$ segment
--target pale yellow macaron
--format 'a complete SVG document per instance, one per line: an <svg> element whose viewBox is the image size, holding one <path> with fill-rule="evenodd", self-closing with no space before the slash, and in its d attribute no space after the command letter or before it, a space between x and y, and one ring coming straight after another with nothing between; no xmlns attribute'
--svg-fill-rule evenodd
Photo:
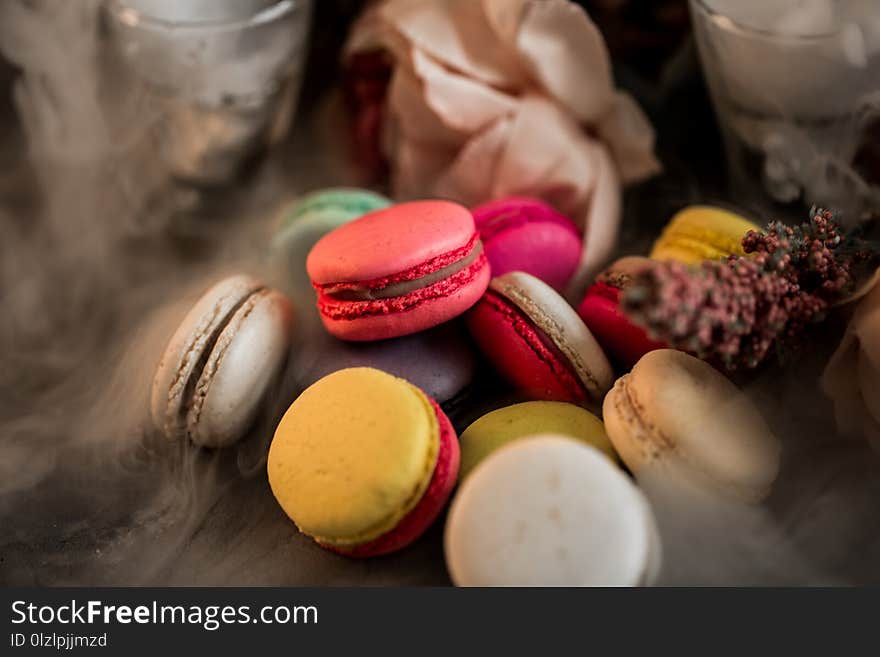
<svg viewBox="0 0 880 657"><path fill-rule="evenodd" d="M744 255L741 241L750 230L759 230L758 226L741 216L730 211L718 207L703 205L685 207L673 217L654 244L650 257L655 260L676 261L688 264L696 264L706 260L721 259L733 255Z"/></svg>
<svg viewBox="0 0 880 657"><path fill-rule="evenodd" d="M460 436L461 457L460 478L464 479L476 465L497 449L522 437L540 433L550 433L563 435L592 446L615 462L617 457L601 420L589 411L575 404L551 401L529 401L497 409L477 419Z"/></svg>

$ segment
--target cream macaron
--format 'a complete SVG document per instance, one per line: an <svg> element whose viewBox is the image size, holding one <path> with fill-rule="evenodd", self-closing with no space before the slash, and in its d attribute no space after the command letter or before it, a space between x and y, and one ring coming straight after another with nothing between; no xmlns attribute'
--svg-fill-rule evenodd
<svg viewBox="0 0 880 657"><path fill-rule="evenodd" d="M171 439L189 439L202 447L227 447L241 438L255 418L262 400L286 359L293 321L293 307L287 298L248 275L235 275L222 280L209 289L192 307L171 338L157 367L152 385L151 412L154 424Z"/></svg>
<svg viewBox="0 0 880 657"><path fill-rule="evenodd" d="M758 502L767 495L778 473L781 447L751 400L723 375L705 362L677 350L662 349L649 352L639 360L630 373L620 378L604 400L603 413L607 433L621 458L638 479L649 474L673 482L682 476L702 488L707 487L748 502Z"/></svg>
<svg viewBox="0 0 880 657"><path fill-rule="evenodd" d="M487 456L464 481L452 503L445 528L444 547L446 562L452 581L459 586L628 586L651 585L659 574L661 549L657 527L649 504L630 479L602 453L592 447L565 436L546 434L521 438Z"/></svg>

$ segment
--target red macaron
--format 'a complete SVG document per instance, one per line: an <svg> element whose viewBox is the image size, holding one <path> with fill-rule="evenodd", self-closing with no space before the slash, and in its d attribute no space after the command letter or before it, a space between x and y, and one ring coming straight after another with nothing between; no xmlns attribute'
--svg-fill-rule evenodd
<svg viewBox="0 0 880 657"><path fill-rule="evenodd" d="M613 383L613 371L601 348L576 313L558 293L540 280L523 272L510 272L500 277L493 278L484 297L466 316L469 330L485 355L506 379L532 399L558 401L589 405L599 404Z"/></svg>
<svg viewBox="0 0 880 657"><path fill-rule="evenodd" d="M605 351L624 369L629 370L645 354L655 349L668 348L666 343L651 339L643 328L635 324L622 310L620 306L621 295L636 274L652 266L654 261L644 257L630 256L618 260L597 276L595 283L589 287L583 300L578 308L578 313Z"/></svg>
<svg viewBox="0 0 880 657"><path fill-rule="evenodd" d="M379 340L415 333L441 324L463 313L477 302L487 287L490 277L490 268L471 213L460 205L445 201L418 201L398 205L370 213L340 227L323 237L308 254L306 267L317 294L318 309L326 329L337 338L353 341Z"/></svg>
<svg viewBox="0 0 880 657"><path fill-rule="evenodd" d="M520 197L511 197L492 201L477 207L472 210L491 268L493 276L499 276L511 271L523 271L541 279L555 289L563 290L576 271L582 255L582 240L580 232L573 221L550 206L536 199Z"/></svg>

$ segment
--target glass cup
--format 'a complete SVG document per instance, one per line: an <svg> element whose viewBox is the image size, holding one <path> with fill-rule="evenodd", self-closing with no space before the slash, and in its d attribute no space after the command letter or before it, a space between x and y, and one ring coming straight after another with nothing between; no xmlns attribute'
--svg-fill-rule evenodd
<svg viewBox="0 0 880 657"><path fill-rule="evenodd" d="M837 208L849 215L859 214L867 204L877 204L879 192L852 165L872 123L880 114L880 9L873 0L786 0L780 3L763 0L690 0L695 36L704 73L723 134L733 190L754 200L770 200L780 203L803 202Z"/></svg>
<svg viewBox="0 0 880 657"><path fill-rule="evenodd" d="M285 136L292 119L303 72L312 4L311 0L105 0L105 31L125 96L137 99L137 111L129 114L145 118L158 156L173 179L199 188L233 183L244 167Z"/></svg>

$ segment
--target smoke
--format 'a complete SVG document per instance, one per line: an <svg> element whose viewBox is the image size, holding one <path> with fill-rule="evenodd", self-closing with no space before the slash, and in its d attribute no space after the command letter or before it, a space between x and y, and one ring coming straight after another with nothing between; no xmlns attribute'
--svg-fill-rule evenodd
<svg viewBox="0 0 880 657"><path fill-rule="evenodd" d="M155 155L156 106L141 94L123 86L106 47L97 1L5 0L0 5L0 51L16 68L11 96L17 118L11 139L0 142L0 162L13 164L0 170L0 495L0 581L4 584L291 584L445 584L440 522L413 548L386 558L359 563L320 550L298 534L273 499L264 474L265 451L276 422L295 394L292 372L286 372L248 437L234 449L212 451L167 441L151 427L147 411L152 372L168 338L198 293L224 274L243 269L274 282L265 265L272 219L280 202L324 181L346 184L353 171L342 169L322 123L333 113L319 105L282 152L242 188L204 192L178 183ZM880 581L877 522L880 463L862 444L843 443L836 437L830 405L812 385L841 332L835 326L815 342L823 346L792 369L769 368L746 385L787 445L780 483L765 506L744 508L691 492L692 504L644 481L659 518L666 556L661 582L672 584L876 583Z"/></svg>

